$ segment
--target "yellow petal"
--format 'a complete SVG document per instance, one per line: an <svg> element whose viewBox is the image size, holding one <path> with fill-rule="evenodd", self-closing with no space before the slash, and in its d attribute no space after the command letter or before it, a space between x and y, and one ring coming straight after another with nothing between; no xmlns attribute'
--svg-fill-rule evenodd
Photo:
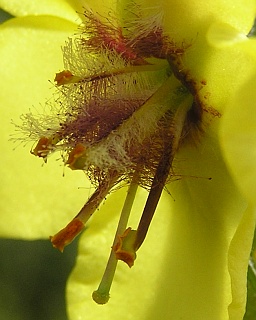
<svg viewBox="0 0 256 320"><path fill-rule="evenodd" d="M15 144L9 141L10 135L15 133L15 129L11 122L12 118L14 122L19 123L19 115L28 112L33 106L41 111L39 103L43 104L53 93L53 85L48 80L53 81L55 73L63 69L61 48L68 36L73 34L76 26L66 20L47 16L43 17L30 17L13 19L1 26L0 39L0 53L1 87L0 93L1 109L1 161L0 172L1 178L1 206L0 235L7 237L16 237L33 238L48 237L66 224L76 213L88 196L88 191L84 189L78 190L78 187L85 187L85 182L83 173L65 171L65 177L63 177L63 165L61 160L57 161L52 160L49 164L42 166L42 162L37 158L30 155L30 144L24 148L21 144L14 150Z"/></svg>
<svg viewBox="0 0 256 320"><path fill-rule="evenodd" d="M246 34L240 32L232 26L229 24L222 22L218 22L220 23L213 23L208 30L207 37L207 39L212 46L219 47L224 47L235 44L236 42L240 42L248 40L249 41Z"/></svg>
<svg viewBox="0 0 256 320"><path fill-rule="evenodd" d="M161 3L165 9L166 15L169 18L165 20L166 31L167 29L170 33L170 34L176 37L179 35L181 39L183 38L187 39L193 39L197 32L200 37L200 34L204 34L207 30L209 25L217 21L221 21L231 25L242 33L248 33L254 20L256 5L254 0L225 0L227 1L219 0L211 0L207 1L199 0L193 0L188 2L184 0L179 1L173 0L166 1L162 0ZM143 1L147 2L149 1L145 0Z"/></svg>
<svg viewBox="0 0 256 320"><path fill-rule="evenodd" d="M202 144L198 151L191 148L181 153L179 158L186 172L193 171L204 176L211 176L212 180L198 182L192 179L183 179L183 184L181 188L173 186L170 190L175 200L173 207L178 215L172 217L171 244L168 251L174 253L169 256L169 265L175 266L170 268L166 267L169 277L176 275L172 281L174 288L178 287L174 293L169 306L169 312L178 309L176 317L183 315L185 319L189 319L189 311L193 319L210 319L241 320L244 314L246 299L246 277L248 265L248 260L252 242L255 224L255 212L247 209L247 203L230 176L221 155L216 139L209 136ZM174 299L181 300L188 305L190 310L183 310L181 305L176 309ZM168 289L163 280L163 292Z"/></svg>
<svg viewBox="0 0 256 320"><path fill-rule="evenodd" d="M228 255L228 267L232 282L232 302L229 307L229 312L230 320L238 320L242 319L243 315L243 310L246 302L247 294L247 275L249 255L252 245L252 240L254 235L256 218L256 209L254 205L249 205L248 208L244 214L241 221L231 242Z"/></svg>
<svg viewBox="0 0 256 320"><path fill-rule="evenodd" d="M73 9L72 1L58 0L46 0L42 1L38 0L33 1L27 0L20 1L18 0L14 0L10 1L6 0L0 0L0 7L15 16L38 15L51 15L64 18L74 22L78 21L78 16L74 8Z"/></svg>
<svg viewBox="0 0 256 320"><path fill-rule="evenodd" d="M11 0L13 1L5 0L0 0L0 7L15 16L40 15L51 15L62 18L67 19L73 22L82 23L80 18L84 12L85 8L93 8L93 10L101 13L104 12L108 12L114 9L116 1L114 0L106 0L103 4L96 1L90 0L89 1L83 0L43 0L45 1L37 0Z"/></svg>
<svg viewBox="0 0 256 320"><path fill-rule="evenodd" d="M213 25L225 24L226 28L223 32L223 37L226 37L226 29L236 29L240 37L245 37L251 29L253 25L255 14L255 0L249 0L242 1L238 0L232 1L214 0L210 1L196 0L190 1L188 6L187 1L173 1L165 3L167 13L165 20L166 29L170 35L171 38L192 45L186 52L184 56L184 68L187 69L188 76L198 83L203 80L207 83L199 92L202 101L213 107L223 113L227 102L236 87L243 83L245 76L245 70L252 68L253 64L249 65L248 59L242 50L235 46L231 46L222 50L218 47L214 47L209 41L209 33Z"/></svg>
<svg viewBox="0 0 256 320"><path fill-rule="evenodd" d="M256 114L255 110L256 102L256 92L255 88L256 78L256 74L245 83L230 102L228 107L223 117L223 118L220 136L225 156L229 165L230 169L236 180L238 185L247 197L252 203L256 204L255 190L256 190L256 140ZM255 71L255 66L253 70Z"/></svg>

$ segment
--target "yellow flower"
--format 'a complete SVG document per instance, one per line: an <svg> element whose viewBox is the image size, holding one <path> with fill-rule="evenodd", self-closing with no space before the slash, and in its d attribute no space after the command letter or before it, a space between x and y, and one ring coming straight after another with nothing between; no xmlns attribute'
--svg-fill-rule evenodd
<svg viewBox="0 0 256 320"><path fill-rule="evenodd" d="M124 33L129 31L128 25L134 21L143 29L136 29L141 36L160 21L165 35L157 39L158 28L154 34L155 40L160 39L163 57L155 57L154 46L141 47L143 63L136 58L131 67L133 73L148 62L148 73L151 65L162 68L162 59L168 62L164 67L169 73L169 66L179 82L178 88L188 89L174 94L189 97L185 104L193 103L193 114L187 117L186 136L179 149L175 147L174 173L181 177L167 185L168 192L163 193L146 240L140 250L134 267L130 269L124 264L119 264L113 283L110 302L104 307L97 306L90 298L91 292L95 290L102 275L106 258L125 196L125 189L118 190L109 196L81 238L76 266L68 282L67 294L70 319L182 319L242 319L246 300L246 272L255 223L254 197L251 193L254 179L253 153L247 154L249 143L253 145L255 132L252 117L247 118L245 100L252 116L255 97L252 85L243 86L255 74L254 42L246 37L252 26L255 14L255 1L196 1L138 1L129 8L126 1L105 1L104 5L90 1L52 1L48 3L19 1L0 1L0 6L18 17L1 25L0 50L2 76L1 93L2 110L1 131L3 143L1 174L2 178L0 234L5 237L40 238L55 233L69 222L82 205L88 193L83 190L76 190L77 186L85 186L84 176L81 170L72 171L66 170L62 178L63 168L53 155L43 167L38 159L27 154L28 148L17 148L14 152L12 143L7 142L13 129L9 119L16 121L19 114L26 114L29 108L38 110L41 104L52 95L52 85L47 82L57 72L63 71L61 47L67 38L73 35L84 16L75 14L91 7L101 18L107 17L112 22L112 12L117 14ZM129 225L137 227L148 191L140 189L137 193ZM153 94L157 99L165 101L171 93L165 90L161 96ZM65 73L67 84L77 81L73 74ZM121 57L124 53L111 41L107 41ZM156 78L163 89L165 84L162 75L157 74ZM85 164L83 154L75 151L74 155ZM181 116L176 111L172 115L176 125ZM236 133L239 149L230 139ZM140 40L135 33L133 38L143 45L147 39ZM244 173L248 165L251 171L250 179ZM33 152L42 156L42 152L34 147ZM172 141L177 141L174 127ZM157 60L149 60L148 52ZM72 146L68 151L70 155L76 146ZM222 148L229 164L223 159ZM45 151L50 151L47 139ZM56 143L51 140L51 147L55 148ZM64 55L71 65L73 60ZM172 90L178 86L168 84ZM221 126L221 138L217 135ZM40 121L39 138L42 131ZM236 154L240 157L237 165Z"/></svg>

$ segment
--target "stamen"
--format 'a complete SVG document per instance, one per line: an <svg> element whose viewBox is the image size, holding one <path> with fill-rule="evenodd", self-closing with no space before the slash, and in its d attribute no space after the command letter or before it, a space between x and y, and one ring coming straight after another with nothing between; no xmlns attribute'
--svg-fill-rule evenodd
<svg viewBox="0 0 256 320"><path fill-rule="evenodd" d="M82 231L86 223L95 211L117 181L118 177L117 175L113 175L110 179L106 179L101 182L96 190L77 215L66 227L61 230L56 234L50 238L53 246L63 252L65 246L72 242L77 235Z"/></svg>
<svg viewBox="0 0 256 320"><path fill-rule="evenodd" d="M138 186L136 182L135 176L129 187L123 208L120 217L119 223L117 228L115 237L112 248L106 268L103 276L99 286L97 290L93 292L92 296L94 301L99 304L104 304L108 302L110 296L109 295L110 290L114 276L118 260L117 260L114 249L115 246L118 241L118 237L125 231L130 214L132 207L136 194Z"/></svg>
<svg viewBox="0 0 256 320"><path fill-rule="evenodd" d="M173 119L171 120L170 130L172 130L173 135L173 139L167 140L163 151L162 157L157 168L157 170L153 180L150 192L140 220L136 235L134 246L135 252L139 249L145 238L150 224L152 219L164 187L170 171L173 160L179 146L180 140L188 110L189 110L192 104L192 99L188 96L178 108Z"/></svg>
<svg viewBox="0 0 256 320"><path fill-rule="evenodd" d="M108 71L104 71L100 73L93 74L93 76L81 77L76 76L72 74L69 70L65 70L61 72L56 74L56 76L54 80L56 82L57 86L65 85L65 84L89 82L96 81L107 78L120 75L125 74L140 72L153 72L168 68L168 63L166 60L162 60L158 59L156 64L152 64L148 62L146 62L142 65L129 65L123 68L111 69L113 70Z"/></svg>

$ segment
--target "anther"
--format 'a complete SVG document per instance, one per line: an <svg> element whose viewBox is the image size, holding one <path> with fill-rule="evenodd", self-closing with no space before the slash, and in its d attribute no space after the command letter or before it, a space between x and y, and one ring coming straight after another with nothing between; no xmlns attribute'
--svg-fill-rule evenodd
<svg viewBox="0 0 256 320"><path fill-rule="evenodd" d="M70 151L68 159L66 163L72 170L80 170L84 168L85 160L84 162L83 155L84 157L86 152L86 148L83 144L79 143Z"/></svg>
<svg viewBox="0 0 256 320"><path fill-rule="evenodd" d="M56 74L54 81L56 82L57 86L65 85L66 84L75 83L79 82L80 78L80 77L75 76L68 70L64 70L64 71L57 73Z"/></svg>
<svg viewBox="0 0 256 320"><path fill-rule="evenodd" d="M52 151L54 146L59 140L59 139L58 135L56 135L52 137L46 137L44 136L40 138L36 146L30 153L36 156L41 157L45 160L50 152Z"/></svg>

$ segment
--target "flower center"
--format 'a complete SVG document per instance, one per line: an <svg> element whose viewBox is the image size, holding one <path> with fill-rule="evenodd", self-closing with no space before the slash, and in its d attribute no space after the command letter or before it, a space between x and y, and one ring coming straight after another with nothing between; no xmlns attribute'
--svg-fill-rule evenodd
<svg viewBox="0 0 256 320"><path fill-rule="evenodd" d="M202 120L202 109L196 93L195 83L187 79L185 72L181 71L182 55L189 46L177 45L164 34L159 14L139 24L133 23L124 29L115 23L104 20L90 12L86 12L85 16L87 20L80 36L70 40L64 49L65 70L57 74L55 79L59 94L55 102L56 114L38 118L30 114L23 115L25 125L22 129L29 127L29 136L38 139L38 143L31 153L46 160L52 152L61 151L65 164L74 170L83 170L95 186L96 190L72 221L63 229L51 238L52 245L62 251L83 229L86 223L108 194L116 185L129 184L129 188L106 269L98 290L93 293L94 300L99 303L106 303L109 298L109 292L118 260L123 260L130 268L134 263L137 253L145 238L158 203L165 185L173 176L172 164L181 143L192 131L200 127ZM126 228L138 185L150 191L139 223L136 229Z"/></svg>

